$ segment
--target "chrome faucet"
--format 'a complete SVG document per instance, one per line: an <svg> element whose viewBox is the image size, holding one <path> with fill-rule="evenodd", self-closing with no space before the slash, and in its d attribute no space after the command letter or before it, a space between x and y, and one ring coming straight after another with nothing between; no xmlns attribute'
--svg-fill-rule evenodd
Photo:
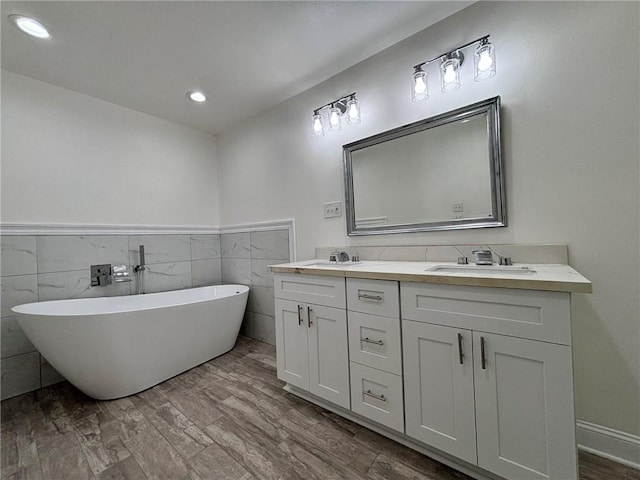
<svg viewBox="0 0 640 480"><path fill-rule="evenodd" d="M339 251L337 250L330 254L329 261L332 262L346 262L350 260L349 254L345 251Z"/></svg>

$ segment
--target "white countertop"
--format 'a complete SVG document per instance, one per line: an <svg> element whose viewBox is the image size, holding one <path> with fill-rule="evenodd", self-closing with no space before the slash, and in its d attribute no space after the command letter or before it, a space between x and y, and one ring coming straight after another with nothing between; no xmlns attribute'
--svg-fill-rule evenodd
<svg viewBox="0 0 640 480"><path fill-rule="evenodd" d="M592 283L569 265L553 264L514 264L511 268L497 265L487 266L477 266L473 264L460 266L453 262L365 261L354 263L349 262L334 264L322 259L317 259L270 266L273 273L289 273L403 281L459 285L569 292L578 293L592 293Z"/></svg>

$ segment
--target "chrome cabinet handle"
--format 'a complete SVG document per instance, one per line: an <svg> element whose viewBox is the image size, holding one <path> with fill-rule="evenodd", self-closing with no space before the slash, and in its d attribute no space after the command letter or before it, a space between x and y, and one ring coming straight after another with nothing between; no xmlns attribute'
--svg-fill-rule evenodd
<svg viewBox="0 0 640 480"><path fill-rule="evenodd" d="M297 306L298 316L298 324L301 325L303 321L301 314L302 308L302 306L298 304Z"/></svg>
<svg viewBox="0 0 640 480"><path fill-rule="evenodd" d="M481 367L482 369L486 369L486 360L485 343L485 339L484 337L480 337L481 355Z"/></svg>
<svg viewBox="0 0 640 480"><path fill-rule="evenodd" d="M463 344L463 337L461 333L457 334L458 343L459 363L461 365L463 365L464 361Z"/></svg>
<svg viewBox="0 0 640 480"><path fill-rule="evenodd" d="M362 293L358 293L358 299L372 300L380 302L383 300L383 297L379 295L371 295Z"/></svg>
<svg viewBox="0 0 640 480"><path fill-rule="evenodd" d="M313 311L310 306L307 306L308 324L308 328L311 328L313 321L312 323L311 316L311 312Z"/></svg>
<svg viewBox="0 0 640 480"><path fill-rule="evenodd" d="M387 398L382 394L383 395L378 395L373 393L369 390L365 391L364 390L363 394L377 399L378 400L385 402L387 401Z"/></svg>
<svg viewBox="0 0 640 480"><path fill-rule="evenodd" d="M384 341L380 340L372 340L367 337L363 338L361 338L360 341L363 342L375 344L380 345L384 345Z"/></svg>

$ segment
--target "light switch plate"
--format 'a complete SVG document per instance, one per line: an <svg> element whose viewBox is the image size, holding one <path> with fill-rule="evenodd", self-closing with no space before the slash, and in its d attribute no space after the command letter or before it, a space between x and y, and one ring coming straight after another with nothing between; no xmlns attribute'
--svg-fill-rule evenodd
<svg viewBox="0 0 640 480"><path fill-rule="evenodd" d="M336 202L324 203L324 218L340 217L342 214L341 202Z"/></svg>

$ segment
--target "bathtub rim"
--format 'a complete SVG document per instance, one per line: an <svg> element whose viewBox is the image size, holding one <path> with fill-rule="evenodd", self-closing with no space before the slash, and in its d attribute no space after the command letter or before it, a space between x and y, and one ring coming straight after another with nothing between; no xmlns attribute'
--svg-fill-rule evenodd
<svg viewBox="0 0 640 480"><path fill-rule="evenodd" d="M143 294L137 294L83 298L63 299L34 302L18 305L11 308L12 313L19 315L31 315L57 317L92 316L118 314L131 312L153 310L172 307L209 302L249 293L250 287L246 285L236 284L221 284ZM51 304L66 303L72 305L97 303L112 299L114 300L124 298L133 300L140 297L147 298L154 297L159 298L173 296L179 297L180 292L213 289L225 287L231 291L240 290L220 296L213 296L205 298L177 301L172 303L150 304L142 304L134 308L124 308L111 310L75 311L48 312L39 310ZM29 311L28 307L37 306L37 310Z"/></svg>

